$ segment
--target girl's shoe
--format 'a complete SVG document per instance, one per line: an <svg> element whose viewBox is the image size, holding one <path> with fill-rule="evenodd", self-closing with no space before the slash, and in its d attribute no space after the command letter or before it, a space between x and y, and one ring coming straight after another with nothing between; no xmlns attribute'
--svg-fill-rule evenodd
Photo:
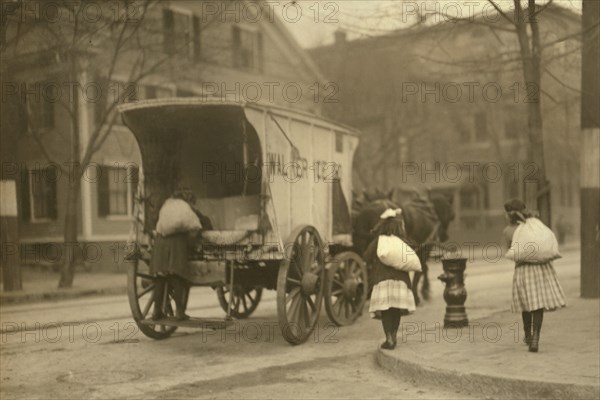
<svg viewBox="0 0 600 400"><path fill-rule="evenodd" d="M396 344L397 343L389 342L387 340L383 342L380 347L381 349L392 350L395 348Z"/></svg>
<svg viewBox="0 0 600 400"><path fill-rule="evenodd" d="M539 332L534 332L532 336L531 341L529 345L529 352L538 352L539 342Z"/></svg>
<svg viewBox="0 0 600 400"><path fill-rule="evenodd" d="M530 335L525 335L525 337L523 339L523 343L529 346L531 344L532 340L532 336Z"/></svg>

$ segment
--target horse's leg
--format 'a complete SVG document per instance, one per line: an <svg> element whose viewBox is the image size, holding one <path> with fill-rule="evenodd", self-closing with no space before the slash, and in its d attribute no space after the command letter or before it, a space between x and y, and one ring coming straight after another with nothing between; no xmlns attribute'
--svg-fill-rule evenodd
<svg viewBox="0 0 600 400"><path fill-rule="evenodd" d="M428 266L426 262L425 261L422 265L423 283L422 287L421 292L422 295L424 300L428 301L430 298L430 286L428 276Z"/></svg>
<svg viewBox="0 0 600 400"><path fill-rule="evenodd" d="M412 283L412 289L415 301L415 304L418 306L420 303L420 299L418 293L418 284L422 274L422 272L415 272L414 279Z"/></svg>

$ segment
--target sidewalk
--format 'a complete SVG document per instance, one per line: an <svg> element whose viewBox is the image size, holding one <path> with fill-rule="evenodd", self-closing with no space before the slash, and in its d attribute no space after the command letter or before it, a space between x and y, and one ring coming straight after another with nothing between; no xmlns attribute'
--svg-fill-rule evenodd
<svg viewBox="0 0 600 400"><path fill-rule="evenodd" d="M545 313L540 339L539 353L529 353L523 341L521 315L502 309L510 306L507 301L498 301L496 306L485 305L485 311L467 308L468 315L472 318L468 327L443 329L443 311L444 303L437 300L419 308L416 314L403 318L398 338L398 345L394 351L377 349L376 360L379 365L395 374L422 384L447 387L493 398L512 399L600 399L600 301L596 299L583 299L579 297L578 282L570 277L561 281L567 297L567 308L553 313ZM476 293L471 285L469 295L482 300L487 293Z"/></svg>
<svg viewBox="0 0 600 400"><path fill-rule="evenodd" d="M58 289L59 274L48 271L41 271L28 267L24 267L22 271L23 290L12 292L5 292L3 289L0 293L0 304L29 303L34 302L75 298L94 295L109 294L119 294L126 293L126 283L127 277L126 273L108 273L76 271L72 288L62 289Z"/></svg>

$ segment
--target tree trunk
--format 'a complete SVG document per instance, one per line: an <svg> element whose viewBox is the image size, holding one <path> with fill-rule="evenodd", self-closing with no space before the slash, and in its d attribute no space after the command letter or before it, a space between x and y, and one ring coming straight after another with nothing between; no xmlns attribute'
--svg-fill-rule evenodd
<svg viewBox="0 0 600 400"><path fill-rule="evenodd" d="M544 156L543 125L541 102L541 46L538 22L535 13L536 9L535 0L529 0L528 4L527 17L525 17L519 0L514 0L515 8L515 23L521 54L525 84L525 100L528 104L528 120L529 136L528 159L533 164L527 167L525 173L525 202L528 208L539 211L541 220L549 226L551 222L550 213L550 194L546 176ZM527 24L531 30L531 39L527 31Z"/></svg>
<svg viewBox="0 0 600 400"><path fill-rule="evenodd" d="M77 88L73 85L73 91L71 99L74 99L71 105L72 109L70 144L70 161L68 177L68 186L66 206L64 233L63 259L60 274L59 288L68 288L72 287L77 259L77 256L82 253L79 250L80 246L78 242L78 223L79 203L81 187L81 181L83 170L80 165L80 147L79 116L78 118L79 109L78 105L79 95ZM69 55L70 74L72 82L76 82L78 77L77 72L76 61L72 55Z"/></svg>
<svg viewBox="0 0 600 400"><path fill-rule="evenodd" d="M582 61L582 74L581 123L582 132L581 141L581 177L580 181L581 223L581 273L580 282L581 298L600 298L600 292L600 125L600 80L597 73L600 68L600 27L598 23L600 19L600 5L597 1L589 0L584 0L582 5L583 27L584 32L590 31L583 36Z"/></svg>
<svg viewBox="0 0 600 400"><path fill-rule="evenodd" d="M63 258L58 288L68 288L72 287L78 256L81 253L79 244L77 240L78 228L78 200L80 199L81 181L77 173L76 176L70 179L67 195L67 206L65 218Z"/></svg>

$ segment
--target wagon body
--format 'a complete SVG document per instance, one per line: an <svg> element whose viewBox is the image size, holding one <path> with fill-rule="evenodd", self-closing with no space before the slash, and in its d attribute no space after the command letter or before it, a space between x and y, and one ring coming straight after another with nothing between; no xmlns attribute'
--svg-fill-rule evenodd
<svg viewBox="0 0 600 400"><path fill-rule="evenodd" d="M141 153L142 161L134 239L140 250L137 261L148 264L159 208L177 186L187 186L197 195L197 208L212 220L213 230L204 230L197 250L190 261L190 284L218 287L220 301L229 314L243 318L251 313L259 300L261 288L278 289L280 322L290 322L284 314L291 295L307 299L307 304L294 306L294 318L304 320L316 320L325 287L325 261L330 244L340 248L351 246L351 228L350 214L353 155L358 143L358 132L305 112L256 103L249 104L192 98L146 100L124 105L120 109L124 121L136 137ZM241 313L236 311L235 299L252 304ZM151 279L147 272L140 272L131 279ZM149 286L134 288L136 300ZM137 299L134 314L140 310L137 320L145 316ZM353 265L363 262L354 255ZM323 272L312 266L322 266ZM303 263L305 270L296 267ZM305 340L297 337L292 342Z"/></svg>
<svg viewBox="0 0 600 400"><path fill-rule="evenodd" d="M177 99L153 100L129 104L121 107L124 121L136 137L142 154L144 189L147 198L145 209L145 232L150 233L155 226L159 207L177 185L189 186L197 195L199 209L212 219L214 230L232 232L229 239L235 241L235 231L248 231L256 234L251 237L253 243L270 244L272 248L260 248L261 254L252 254L253 259L283 259L284 241L296 226L306 224L315 226L325 242L350 245L351 232L349 206L352 194L352 158L358 142L357 132L309 114L278 107L218 101L212 102L186 98Z"/></svg>

